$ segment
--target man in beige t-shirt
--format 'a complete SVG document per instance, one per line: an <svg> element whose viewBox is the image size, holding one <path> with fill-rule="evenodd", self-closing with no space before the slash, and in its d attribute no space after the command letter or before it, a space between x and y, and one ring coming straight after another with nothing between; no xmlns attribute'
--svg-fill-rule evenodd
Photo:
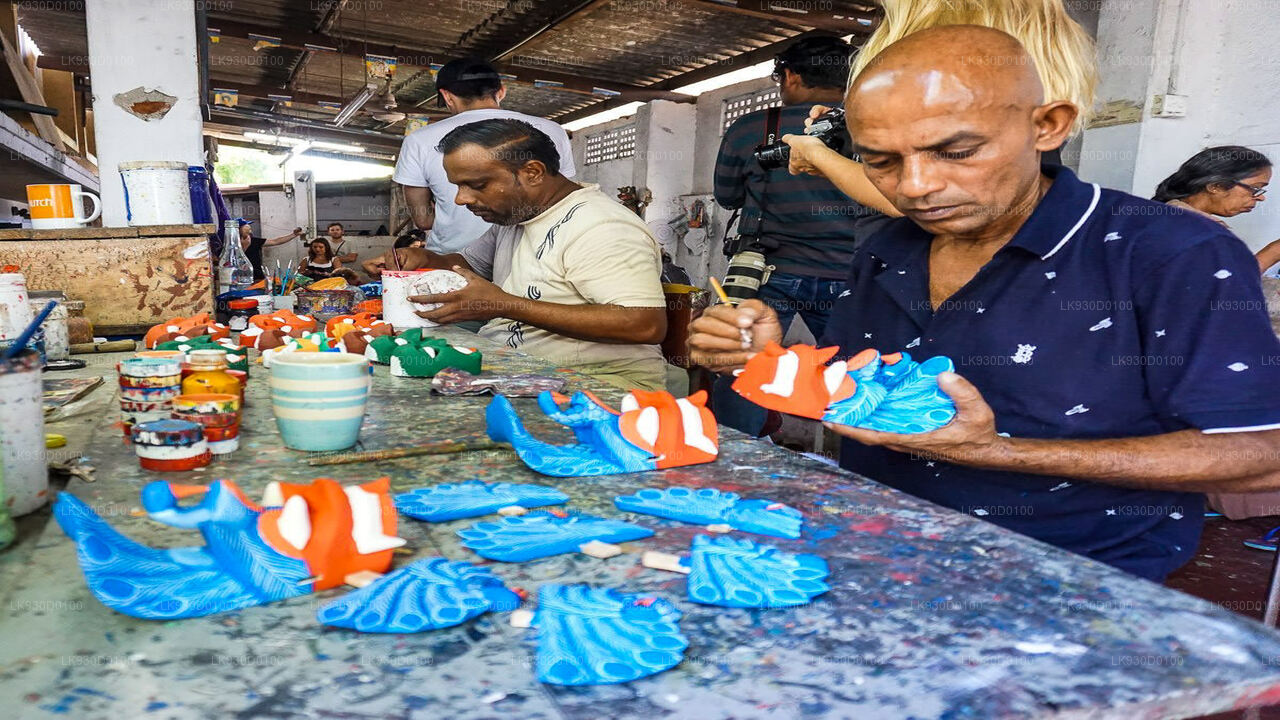
<svg viewBox="0 0 1280 720"><path fill-rule="evenodd" d="M486 321L479 333L507 346L583 372L625 389L664 389L666 368L658 346L666 332L665 301L660 279L661 259L657 242L639 218L593 185L580 185L558 174L558 152L548 136L527 123L509 119L492 119L460 126L442 139L440 147L449 181L459 187L456 201L495 226L457 254L442 255L418 249L399 249L403 269L434 268L458 270L469 284L457 292L412 297L413 302L442 304L437 310L418 314L436 322ZM365 267L373 274L388 265L384 258Z"/></svg>

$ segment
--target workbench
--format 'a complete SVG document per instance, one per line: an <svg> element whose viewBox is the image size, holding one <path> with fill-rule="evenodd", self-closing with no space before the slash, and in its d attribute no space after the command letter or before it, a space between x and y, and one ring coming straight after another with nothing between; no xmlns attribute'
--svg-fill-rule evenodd
<svg viewBox="0 0 1280 720"><path fill-rule="evenodd" d="M805 536L795 541L735 534L827 558L832 590L808 605L790 609L746 610L695 605L684 600L685 576L641 568L638 553L646 549L682 554L702 528L646 516L624 516L656 531L655 537L624 545L624 555L605 560L574 554L518 564L488 563L507 584L535 594L543 583L585 583L665 596L683 610L682 629L690 643L684 662L669 671L625 685L572 688L541 685L531 671L535 631L510 627L508 613L491 613L457 627L415 635L367 635L317 624L317 606L348 591L337 589L203 618L158 623L115 614L89 595L70 543L46 512L24 521L24 537L0 557L0 704L6 717L145 718L234 717L449 718L869 718L1125 718L1186 717L1280 701L1280 636L1250 619L782 449L722 428L720 459L712 464L644 474L565 480L536 476L505 449L316 468L282 446L271 415L266 369L252 369L240 451L199 471L162 477L189 484L231 478L256 498L269 480L300 482L323 476L351 484L390 475L395 491L472 478L553 485L572 497L568 510L618 518L611 498L647 486L714 487L788 503L806 515ZM198 545L200 536L149 521L140 511L139 488L161 476L143 471L117 428L113 356L96 356L86 372L106 374L108 382L80 403L98 403L70 419L92 429L84 453L97 469L94 483L73 479L67 488L129 537L149 546ZM392 378L378 366L361 439L363 449L390 448L449 438L483 438L485 397L432 397L427 380ZM453 533L476 520L429 524L402 517L400 532L411 548L395 565L431 555L482 563ZM483 350L486 371L555 372L540 362L456 330L437 333ZM514 402L533 433L567 443L571 436L524 399ZM614 403L621 393L567 371L573 389L589 388Z"/></svg>

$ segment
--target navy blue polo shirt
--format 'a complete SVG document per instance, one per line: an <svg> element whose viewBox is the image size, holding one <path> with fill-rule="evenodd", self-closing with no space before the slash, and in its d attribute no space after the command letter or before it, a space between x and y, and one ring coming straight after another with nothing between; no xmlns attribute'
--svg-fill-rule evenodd
<svg viewBox="0 0 1280 720"><path fill-rule="evenodd" d="M871 346L883 352L906 350L917 360L945 354L994 409L998 433L1024 438L1077 439L1147 436L1194 428L1208 433L1280 428L1280 347L1266 313L1256 260L1243 243L1223 227L1195 214L1080 181L1069 169L1046 165L1042 171L1054 181L1043 200L1007 245L935 312L929 300L928 259L932 236L908 219L898 219L872 238L854 260L847 292L835 305L824 343L838 345L845 356ZM840 465L891 486L1157 581L1194 555L1203 522L1203 494L1132 489L1059 477L975 469L844 441Z"/></svg>

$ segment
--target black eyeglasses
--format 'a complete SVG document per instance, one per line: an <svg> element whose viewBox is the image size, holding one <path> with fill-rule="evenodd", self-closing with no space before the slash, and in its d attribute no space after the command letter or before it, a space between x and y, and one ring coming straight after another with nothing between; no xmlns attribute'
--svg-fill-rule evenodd
<svg viewBox="0 0 1280 720"><path fill-rule="evenodd" d="M1242 182L1236 181L1234 185L1247 189L1254 198L1260 197L1266 194L1269 188L1265 187L1256 187Z"/></svg>
<svg viewBox="0 0 1280 720"><path fill-rule="evenodd" d="M775 66L771 74L772 80L776 83L781 83L784 77L783 72L786 66L786 64L780 61L775 61Z"/></svg>

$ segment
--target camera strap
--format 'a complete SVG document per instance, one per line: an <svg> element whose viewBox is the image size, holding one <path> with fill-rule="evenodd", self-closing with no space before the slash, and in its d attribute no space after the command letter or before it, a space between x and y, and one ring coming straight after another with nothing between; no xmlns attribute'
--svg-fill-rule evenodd
<svg viewBox="0 0 1280 720"><path fill-rule="evenodd" d="M769 145L777 141L779 135L781 108L780 106L774 106L767 109L764 144Z"/></svg>
<svg viewBox="0 0 1280 720"><path fill-rule="evenodd" d="M759 238L762 230L763 223L764 203L763 203L771 171L762 169L763 173L759 189L759 202L755 203L755 213L742 213L742 220L751 219L753 227L744 230L739 224L739 235ZM767 108L763 143L764 147L775 143L780 136L780 120L782 107L778 106Z"/></svg>

